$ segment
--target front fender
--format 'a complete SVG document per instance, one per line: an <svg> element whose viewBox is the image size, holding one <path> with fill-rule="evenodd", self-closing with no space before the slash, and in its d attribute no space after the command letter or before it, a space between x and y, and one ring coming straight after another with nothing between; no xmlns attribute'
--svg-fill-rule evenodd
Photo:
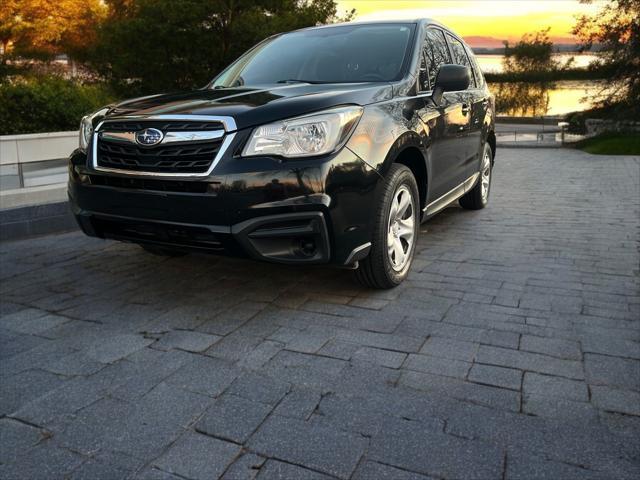
<svg viewBox="0 0 640 480"><path fill-rule="evenodd" d="M366 107L365 111L349 141L346 146L382 176L386 175L390 166L405 149L412 147L418 148L426 159L429 135L415 111L407 115L407 104L412 101L409 99L382 103Z"/></svg>

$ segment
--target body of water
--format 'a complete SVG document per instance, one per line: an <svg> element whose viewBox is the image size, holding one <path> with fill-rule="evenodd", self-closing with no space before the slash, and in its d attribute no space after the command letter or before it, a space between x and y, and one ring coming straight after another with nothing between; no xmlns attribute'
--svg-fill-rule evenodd
<svg viewBox="0 0 640 480"><path fill-rule="evenodd" d="M595 100L603 86L602 81L590 80L564 81L529 83L520 82L514 83L498 83L490 84L490 88L496 97L496 107L499 115L514 116L525 116L564 115L572 112L588 110L594 106ZM588 53L582 54L558 53L553 56L561 65L565 65L573 57L572 68L585 68L598 58L598 54ZM503 55L476 55L480 68L486 73L499 73L503 71Z"/></svg>
<svg viewBox="0 0 640 480"><path fill-rule="evenodd" d="M598 59L598 54L592 53L557 53L552 56L562 67L573 57L573 61L571 65L574 68L586 68L589 64ZM476 56L480 69L485 73L503 73L503 61L504 55L498 54L477 54Z"/></svg>
<svg viewBox="0 0 640 480"><path fill-rule="evenodd" d="M587 81L559 81L548 83L499 83L489 84L489 88L496 98L496 108L498 115L515 116L527 116L562 115L573 112L587 110L593 107L596 99L603 86L603 81L591 80Z"/></svg>

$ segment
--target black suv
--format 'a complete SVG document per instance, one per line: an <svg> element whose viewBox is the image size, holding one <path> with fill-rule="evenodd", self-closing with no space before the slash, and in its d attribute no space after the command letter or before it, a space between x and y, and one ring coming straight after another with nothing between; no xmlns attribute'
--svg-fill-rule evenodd
<svg viewBox="0 0 640 480"><path fill-rule="evenodd" d="M111 105L81 120L80 147L70 158L69 200L82 231L89 235L137 243L150 252L171 256L191 250L251 256L256 259L292 264L332 264L356 269L356 277L365 285L382 289L396 286L407 276L416 246L420 223L457 199L464 208L479 209L487 205L495 146L494 103L470 50L461 39L436 21L421 19L412 21L352 23L311 28L274 36L258 44L223 71L206 88L186 93L155 95Z"/></svg>

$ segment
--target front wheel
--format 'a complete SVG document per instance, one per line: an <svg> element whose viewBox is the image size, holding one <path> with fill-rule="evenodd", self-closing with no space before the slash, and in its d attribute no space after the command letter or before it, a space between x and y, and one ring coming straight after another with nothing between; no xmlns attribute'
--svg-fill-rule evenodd
<svg viewBox="0 0 640 480"><path fill-rule="evenodd" d="M483 148L481 168L479 175L479 178L474 187L462 197L460 198L459 203L463 208L471 210L478 210L484 208L488 204L491 184L492 170L492 156L493 158L491 147L488 142L485 143Z"/></svg>
<svg viewBox="0 0 640 480"><path fill-rule="evenodd" d="M376 207L371 251L368 257L360 262L359 268L355 272L357 280L363 285L370 288L385 289L392 288L400 284L407 276L412 262L418 236L420 215L419 208L419 196L416 181L410 169L402 164L393 164L385 180L382 196L379 203Z"/></svg>

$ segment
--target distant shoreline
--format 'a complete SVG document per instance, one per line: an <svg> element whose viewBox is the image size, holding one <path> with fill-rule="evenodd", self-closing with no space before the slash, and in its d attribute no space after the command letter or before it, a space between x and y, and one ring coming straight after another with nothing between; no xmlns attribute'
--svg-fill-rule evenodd
<svg viewBox="0 0 640 480"><path fill-rule="evenodd" d="M545 72L524 72L520 73L502 72L500 73L486 72L484 74L486 81L490 83L510 83L514 82L537 83L571 80L597 80L610 78L612 73L610 68L598 67L600 68L587 68L561 69Z"/></svg>

